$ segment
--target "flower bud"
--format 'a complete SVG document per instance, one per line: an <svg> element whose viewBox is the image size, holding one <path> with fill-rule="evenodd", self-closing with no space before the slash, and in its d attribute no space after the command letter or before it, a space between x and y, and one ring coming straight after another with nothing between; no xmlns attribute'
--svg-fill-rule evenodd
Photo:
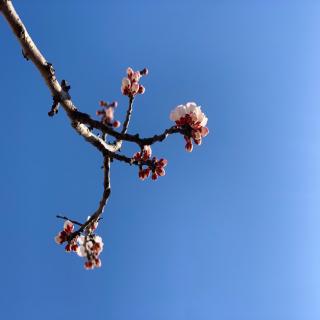
<svg viewBox="0 0 320 320"><path fill-rule="evenodd" d="M139 88L138 93L140 94L144 94L145 90L144 86L140 85L139 84Z"/></svg>
<svg viewBox="0 0 320 320"><path fill-rule="evenodd" d="M144 69L140 71L140 74L143 76L147 76L149 71L147 70L149 69L145 68Z"/></svg>
<svg viewBox="0 0 320 320"><path fill-rule="evenodd" d="M118 104L118 102L117 101L113 101L112 104L111 102L109 106L115 108L117 108Z"/></svg>
<svg viewBox="0 0 320 320"><path fill-rule="evenodd" d="M108 103L102 100L101 101L100 99L99 104L101 107L105 107L109 104Z"/></svg>
<svg viewBox="0 0 320 320"><path fill-rule="evenodd" d="M131 77L132 76L134 72L132 68L130 67L127 68L127 73L128 77Z"/></svg>
<svg viewBox="0 0 320 320"><path fill-rule="evenodd" d="M91 262L93 261L86 261L84 265L85 269L90 270L88 269L93 269L94 267L93 263Z"/></svg>
<svg viewBox="0 0 320 320"><path fill-rule="evenodd" d="M187 144L185 146L186 151L191 152L192 152L193 148L193 146L192 142L187 142Z"/></svg>
<svg viewBox="0 0 320 320"><path fill-rule="evenodd" d="M114 121L113 123L113 127L116 128L120 127L120 122L118 121Z"/></svg>

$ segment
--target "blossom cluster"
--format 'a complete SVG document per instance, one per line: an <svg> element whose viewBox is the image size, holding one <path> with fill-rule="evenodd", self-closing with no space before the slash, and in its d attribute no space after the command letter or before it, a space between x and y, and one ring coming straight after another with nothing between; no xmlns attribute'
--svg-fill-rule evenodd
<svg viewBox="0 0 320 320"><path fill-rule="evenodd" d="M118 105L119 104L115 101L111 103L106 102L102 100L99 103L102 108L102 109L96 111L97 116L101 116L101 122L106 125L111 126L115 128L117 128L120 126L120 122L118 120L114 120L114 112Z"/></svg>
<svg viewBox="0 0 320 320"><path fill-rule="evenodd" d="M90 224L85 230L83 235L73 234L74 229L74 225L70 220L66 220L64 224L63 229L55 238L55 243L60 244L66 242L65 251L68 252L75 251L78 255L78 256L86 258L84 265L85 269L92 269L96 267L101 267L101 261L99 256L103 249L103 242L101 237L93 233L96 228L97 228L98 222L96 221Z"/></svg>
<svg viewBox="0 0 320 320"><path fill-rule="evenodd" d="M175 122L178 127L185 129L188 134L185 134L184 137L186 142L185 149L190 153L193 149L192 138L194 143L200 146L202 142L202 138L206 136L209 132L209 130L206 126L208 119L202 111L200 106L193 102L189 102L185 105L180 105L175 108L170 114L170 119Z"/></svg>
<svg viewBox="0 0 320 320"><path fill-rule="evenodd" d="M151 159L150 159L152 154L152 150L150 146L146 145L142 148L141 152L138 152L133 155L133 159L136 161L140 162L139 167L139 173L138 173L140 180L144 180L148 178L151 172L152 172L151 176L152 180L157 180L158 176L164 176L165 172L164 168L167 164L167 160L166 159L162 159L158 160L155 156ZM148 168L143 168L143 166L142 162L145 162L149 160L151 160L151 163L151 164L146 167Z"/></svg>
<svg viewBox="0 0 320 320"><path fill-rule="evenodd" d="M87 259L84 265L85 269L92 269L96 267L101 267L101 261L99 257L99 256L103 249L103 245L104 245L101 237L97 235L93 234L88 234L90 235L83 235L78 238L79 247L78 248L77 253L80 257L84 257Z"/></svg>
<svg viewBox="0 0 320 320"><path fill-rule="evenodd" d="M138 83L142 75L143 76L144 76L148 74L148 69L144 68L143 70L139 71L134 71L130 66L127 70L127 77L123 78L122 82L121 89L122 94L127 96L131 98L138 94L143 94L145 91L145 87Z"/></svg>
<svg viewBox="0 0 320 320"><path fill-rule="evenodd" d="M74 224L70 221L68 220L64 222L63 230L56 235L55 240L55 241L57 244L61 244L69 240L70 237L73 232L74 228Z"/></svg>

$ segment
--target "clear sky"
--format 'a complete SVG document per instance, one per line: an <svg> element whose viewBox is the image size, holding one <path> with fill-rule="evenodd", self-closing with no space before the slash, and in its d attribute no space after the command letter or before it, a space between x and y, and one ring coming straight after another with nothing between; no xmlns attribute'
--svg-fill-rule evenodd
<svg viewBox="0 0 320 320"><path fill-rule="evenodd" d="M52 119L47 116L51 103L50 94L34 66L22 58L21 50L7 25L0 16L0 68L1 108L0 145L1 228L2 250L0 268L0 319L89 319L102 320L318 320L320 316L320 234L319 230L320 148L319 104L320 66L320 1L221 1L215 0L111 1L23 1L15 0L15 5L34 39L48 60L54 64L59 79L70 81L72 98L81 111L94 114L100 99L119 101L118 116L122 121L127 102L120 92L120 83L128 66L138 69L149 67L149 76L142 81L146 88L146 94L137 98L130 132L148 136L170 126L169 113L177 104L194 101L201 105L209 120L210 135L191 154L185 153L183 137L175 136L152 149L155 154L168 159L167 175L155 182L137 180L137 169L118 162L112 166L112 195L99 230L105 244L102 257L103 268L85 272L80 258L66 253L52 240L63 224L54 215L61 213L82 221L97 208L102 189L101 155L72 130L63 111ZM136 149L129 147L123 150L131 155Z"/></svg>

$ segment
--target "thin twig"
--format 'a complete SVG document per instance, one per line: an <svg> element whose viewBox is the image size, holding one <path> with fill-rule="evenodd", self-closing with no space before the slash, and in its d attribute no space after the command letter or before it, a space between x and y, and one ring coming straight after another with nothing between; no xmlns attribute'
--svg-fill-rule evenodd
<svg viewBox="0 0 320 320"><path fill-rule="evenodd" d="M71 222L76 225L82 226L83 224L79 222L68 218L69 217L64 216L56 215L56 217L61 219L70 221Z"/></svg>

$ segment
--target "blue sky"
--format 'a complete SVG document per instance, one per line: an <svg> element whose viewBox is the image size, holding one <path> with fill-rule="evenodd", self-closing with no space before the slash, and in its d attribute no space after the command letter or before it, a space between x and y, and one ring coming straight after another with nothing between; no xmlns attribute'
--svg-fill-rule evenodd
<svg viewBox="0 0 320 320"><path fill-rule="evenodd" d="M52 240L63 224L54 215L61 213L82 221L96 208L102 191L101 156L72 130L63 111L52 119L47 116L51 103L50 95L36 69L22 58L20 48L4 20L0 20L1 55L0 68L2 119L0 130L1 155L0 163L2 255L0 267L0 314L2 319L48 319L87 318L117 320L212 320L315 320L320 318L319 184L320 179L319 116L320 54L319 37L320 3L316 1L120 1L44 1L18 1L14 4L36 42L48 60L54 64L59 79L70 81L72 98L81 111L94 114L100 99L119 101L118 115L122 121L127 101L120 93L120 82L128 65L138 70L148 66L150 73L143 81L147 93L137 98L130 132L148 136L170 126L169 113L178 104L194 101L201 105L209 120L210 135L191 154L185 153L183 137L175 136L153 148L154 153L169 160L167 175L156 182L138 180L136 169L117 162L112 167L112 195L99 230L105 244L102 259L103 267L93 272L84 271L80 257L66 255ZM129 146L123 149L130 154L137 150Z"/></svg>

